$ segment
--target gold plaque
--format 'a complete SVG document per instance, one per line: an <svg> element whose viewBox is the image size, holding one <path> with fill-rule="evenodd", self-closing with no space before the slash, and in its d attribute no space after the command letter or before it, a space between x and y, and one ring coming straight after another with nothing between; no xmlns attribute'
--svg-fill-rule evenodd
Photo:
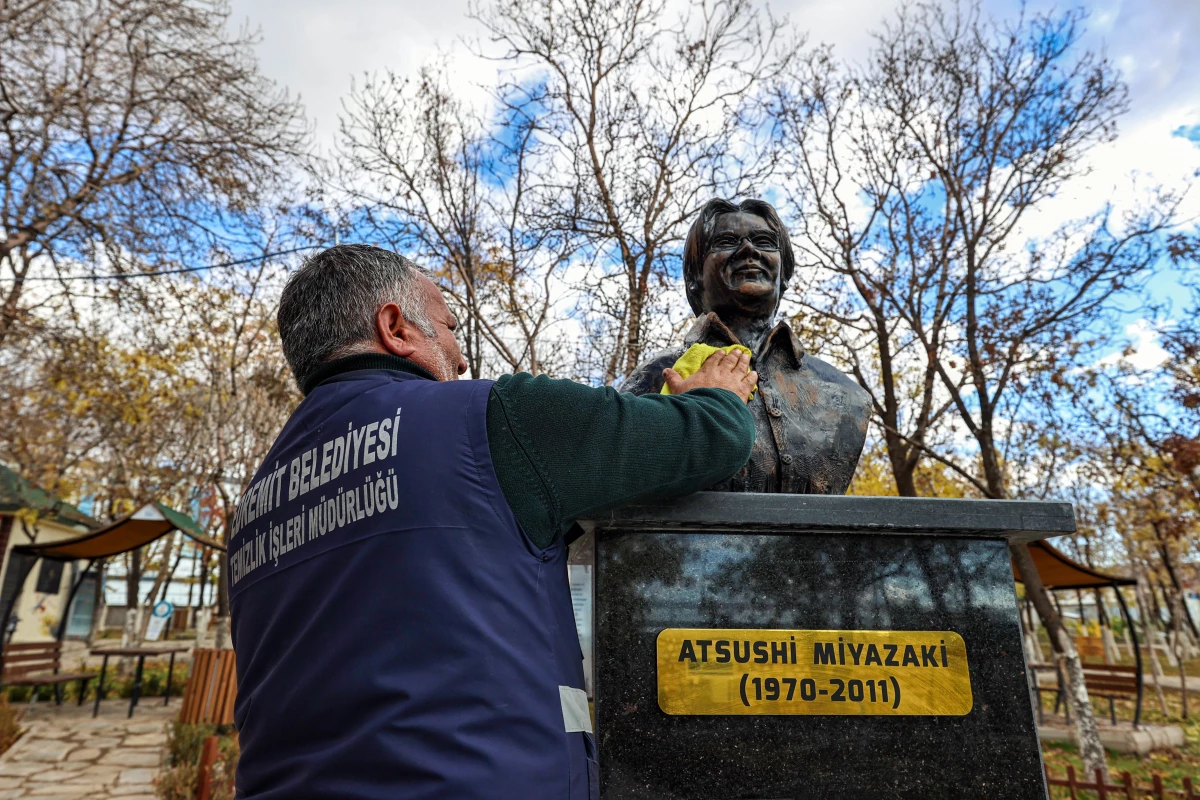
<svg viewBox="0 0 1200 800"><path fill-rule="evenodd" d="M659 708L670 715L850 715L961 716L971 712L973 701L964 640L955 632L900 631L707 629L664 629L657 638Z"/></svg>

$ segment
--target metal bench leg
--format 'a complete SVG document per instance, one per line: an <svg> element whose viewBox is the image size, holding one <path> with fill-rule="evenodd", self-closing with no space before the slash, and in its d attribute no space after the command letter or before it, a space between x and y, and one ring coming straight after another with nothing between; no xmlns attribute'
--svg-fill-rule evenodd
<svg viewBox="0 0 1200 800"><path fill-rule="evenodd" d="M104 683L109 656L107 654L103 656L102 667L99 677L96 693L96 697L94 705L93 718L97 716L102 698L104 693Z"/></svg>
<svg viewBox="0 0 1200 800"><path fill-rule="evenodd" d="M82 706L84 702L87 686L90 679L84 678L79 680L77 706Z"/></svg>
<svg viewBox="0 0 1200 800"><path fill-rule="evenodd" d="M53 686L53 690L55 702L55 706L61 706L62 702L62 683L55 683Z"/></svg>
<svg viewBox="0 0 1200 800"><path fill-rule="evenodd" d="M1110 708L1110 717L1112 723L1115 727L1117 723L1115 715L1114 698L1109 695L1108 700Z"/></svg>
<svg viewBox="0 0 1200 800"><path fill-rule="evenodd" d="M132 718L134 709L138 703L142 688L143 682L144 664L146 655L139 656L130 701L127 718Z"/></svg>
<svg viewBox="0 0 1200 800"><path fill-rule="evenodd" d="M165 691L164 706L169 705L169 701L171 696L171 688L173 676L173 671L175 659L175 654L173 651L169 657L169 667Z"/></svg>

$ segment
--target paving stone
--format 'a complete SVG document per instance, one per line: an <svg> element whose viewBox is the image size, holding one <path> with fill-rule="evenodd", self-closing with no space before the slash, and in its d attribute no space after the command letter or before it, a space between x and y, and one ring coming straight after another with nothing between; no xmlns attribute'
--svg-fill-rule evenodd
<svg viewBox="0 0 1200 800"><path fill-rule="evenodd" d="M156 771L152 769L126 769L121 772L118 783L121 785L138 784L148 784L152 783Z"/></svg>
<svg viewBox="0 0 1200 800"><path fill-rule="evenodd" d="M107 784L99 784L80 781L68 781L63 784L64 790L79 791L82 796L94 796L107 797L109 793L109 789Z"/></svg>
<svg viewBox="0 0 1200 800"><path fill-rule="evenodd" d="M26 781L26 786L61 783L76 777L78 773L72 771L58 770L51 770L31 776Z"/></svg>
<svg viewBox="0 0 1200 800"><path fill-rule="evenodd" d="M98 759L102 753L101 749L90 747L80 747L70 752L67 757L67 761L72 762L79 761L92 762Z"/></svg>
<svg viewBox="0 0 1200 800"><path fill-rule="evenodd" d="M50 773L54 773L65 776L71 776L83 771L90 764L87 762L59 762L54 764L52 769L34 776L30 776L29 780L46 780L44 776Z"/></svg>
<svg viewBox="0 0 1200 800"><path fill-rule="evenodd" d="M120 797L124 800L130 796L140 796L147 790L145 785L141 784L134 784L126 786L118 786L108 791L110 797Z"/></svg>
<svg viewBox="0 0 1200 800"><path fill-rule="evenodd" d="M14 777L0 777L0 789L10 789L19 787L22 783L21 779Z"/></svg>
<svg viewBox="0 0 1200 800"><path fill-rule="evenodd" d="M72 730L79 732L98 731L105 731L114 727L114 721L103 719L96 719L88 719L72 725Z"/></svg>
<svg viewBox="0 0 1200 800"><path fill-rule="evenodd" d="M27 796L42 798L46 797L63 798L83 798L93 793L93 790L87 787L79 786L72 786L59 785L55 786L44 786L30 789Z"/></svg>
<svg viewBox="0 0 1200 800"><path fill-rule="evenodd" d="M64 785L73 786L91 786L98 792L106 792L112 781L98 781L95 777L80 776L76 776L64 782Z"/></svg>
<svg viewBox="0 0 1200 800"><path fill-rule="evenodd" d="M132 723L125 726L125 730L131 734L136 734L159 733L164 732L166 726L161 722L143 722L139 723Z"/></svg>
<svg viewBox="0 0 1200 800"><path fill-rule="evenodd" d="M127 751L123 749L116 749L99 758L98 763L111 765L133 767L151 767L158 766L161 761L161 753L155 750L147 751Z"/></svg>
<svg viewBox="0 0 1200 800"><path fill-rule="evenodd" d="M59 728L47 728L40 729L37 733L37 737L41 739L59 739L68 736L69 732L68 730Z"/></svg>
<svg viewBox="0 0 1200 800"><path fill-rule="evenodd" d="M101 748L103 749L116 747L121 744L121 738L113 736L91 736L80 739L80 743L90 747Z"/></svg>
<svg viewBox="0 0 1200 800"><path fill-rule="evenodd" d="M73 747L70 743L36 738L25 744L24 740L17 744L22 748L13 754L13 760L28 761L53 762L62 760Z"/></svg>
<svg viewBox="0 0 1200 800"><path fill-rule="evenodd" d="M159 732L157 733L136 734L125 737L122 743L122 747L162 747L166 745L167 739L165 732Z"/></svg>
<svg viewBox="0 0 1200 800"><path fill-rule="evenodd" d="M13 789L11 790L0 790L0 800L12 800L26 795L23 789Z"/></svg>
<svg viewBox="0 0 1200 800"><path fill-rule="evenodd" d="M0 776L24 777L48 769L45 764L26 763L10 760L0 764Z"/></svg>

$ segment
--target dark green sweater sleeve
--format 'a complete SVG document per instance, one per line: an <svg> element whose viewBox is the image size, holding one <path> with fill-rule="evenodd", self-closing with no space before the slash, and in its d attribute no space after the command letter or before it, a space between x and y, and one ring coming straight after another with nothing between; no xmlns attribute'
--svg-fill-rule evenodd
<svg viewBox="0 0 1200 800"><path fill-rule="evenodd" d="M754 422L745 404L733 393L722 389L695 390L679 396L625 394L608 387L596 388L569 381L522 373L499 378L490 393L487 411L487 428L492 458L501 488L521 527L537 547L548 547L575 519L584 519L633 502L684 495L709 487L735 474L748 460L755 437Z"/></svg>

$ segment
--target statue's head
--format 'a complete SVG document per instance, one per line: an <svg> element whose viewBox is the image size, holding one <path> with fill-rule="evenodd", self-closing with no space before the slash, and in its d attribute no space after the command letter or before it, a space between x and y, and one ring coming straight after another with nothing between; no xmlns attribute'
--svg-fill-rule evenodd
<svg viewBox="0 0 1200 800"><path fill-rule="evenodd" d="M714 311L725 320L740 316L773 318L781 299L782 293L794 273L794 257L787 229L772 206L762 200L747 200L738 204L722 199L714 199L705 204L688 232L683 255L683 268L686 294L693 311L698 315Z"/></svg>

